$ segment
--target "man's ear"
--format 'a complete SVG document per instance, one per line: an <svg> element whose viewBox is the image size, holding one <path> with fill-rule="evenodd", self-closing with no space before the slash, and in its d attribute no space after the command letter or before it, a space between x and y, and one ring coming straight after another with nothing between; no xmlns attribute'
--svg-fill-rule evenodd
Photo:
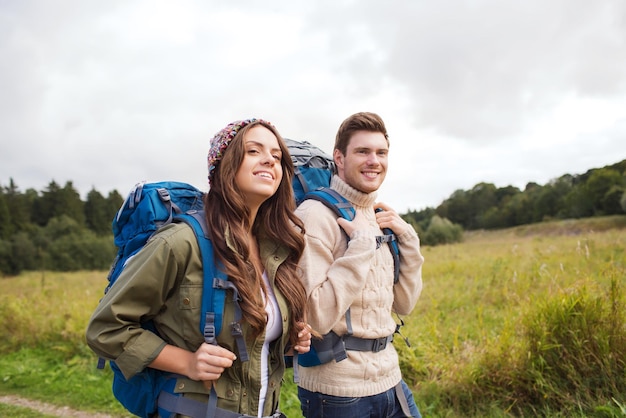
<svg viewBox="0 0 626 418"><path fill-rule="evenodd" d="M344 156L342 152L338 149L334 149L333 154L333 159L338 169L340 168L343 169L344 161Z"/></svg>

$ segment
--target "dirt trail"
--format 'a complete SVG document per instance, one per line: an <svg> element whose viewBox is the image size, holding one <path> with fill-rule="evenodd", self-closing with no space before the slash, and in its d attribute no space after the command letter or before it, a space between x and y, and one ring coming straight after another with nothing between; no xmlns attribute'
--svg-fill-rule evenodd
<svg viewBox="0 0 626 418"><path fill-rule="evenodd" d="M111 415L74 410L68 407L62 407L34 400L23 398L13 395L2 395L0 398L0 403L23 407L40 412L40 413L59 417L86 418L115 418L115 416Z"/></svg>

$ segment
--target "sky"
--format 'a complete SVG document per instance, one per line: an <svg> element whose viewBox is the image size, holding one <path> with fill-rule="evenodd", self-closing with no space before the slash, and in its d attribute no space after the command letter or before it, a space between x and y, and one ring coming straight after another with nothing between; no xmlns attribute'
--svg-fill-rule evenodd
<svg viewBox="0 0 626 418"><path fill-rule="evenodd" d="M434 0L211 1L207 0L0 0L0 186L8 186L11 178L21 191L31 188L42 192L52 180L62 186L70 180L83 198L92 188L105 195L114 189L124 196L137 181L181 180L207 191L206 155L211 137L231 121L254 117L270 120L284 137L310 142L331 153L337 128L346 117L361 110L375 112L385 120L390 140L389 170L378 197L400 212L438 206L456 190L469 190L481 182L524 188L529 181L543 185L565 174L575 175L626 160L626 3L622 0Z"/></svg>

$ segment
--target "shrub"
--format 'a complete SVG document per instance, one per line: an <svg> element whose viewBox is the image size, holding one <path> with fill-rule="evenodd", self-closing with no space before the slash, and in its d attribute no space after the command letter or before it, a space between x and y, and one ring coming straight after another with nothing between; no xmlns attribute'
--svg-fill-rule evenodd
<svg viewBox="0 0 626 418"><path fill-rule="evenodd" d="M459 242L462 240L463 230L461 226L457 224L453 224L450 220L436 216L433 216L427 229L421 238L422 242L426 245L435 245Z"/></svg>

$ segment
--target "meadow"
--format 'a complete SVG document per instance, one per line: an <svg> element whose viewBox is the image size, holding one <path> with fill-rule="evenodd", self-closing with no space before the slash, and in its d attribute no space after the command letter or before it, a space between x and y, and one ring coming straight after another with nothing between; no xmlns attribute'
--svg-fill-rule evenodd
<svg viewBox="0 0 626 418"><path fill-rule="evenodd" d="M529 416L572 417L626 417L626 315L624 292L626 273L626 216L583 220L551 222L504 230L466 233L463 243L422 248L426 260L423 272L424 288L414 312L403 320L402 335L410 341L410 347L399 337L393 343L400 354L404 377L412 389L424 417L508 417ZM111 371L96 369L97 358L84 343L85 326L101 295L106 282L106 271L66 273L31 272L15 277L0 279L0 395L11 394L86 411L105 413L117 417L129 416L116 402L110 391ZM290 371L286 376L281 407L289 418L301 416ZM0 404L0 412L11 407Z"/></svg>

